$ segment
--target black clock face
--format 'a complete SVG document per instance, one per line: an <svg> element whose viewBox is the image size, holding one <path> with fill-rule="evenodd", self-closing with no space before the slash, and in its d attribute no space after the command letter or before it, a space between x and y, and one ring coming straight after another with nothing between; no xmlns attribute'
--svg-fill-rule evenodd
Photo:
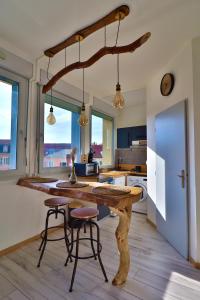
<svg viewBox="0 0 200 300"><path fill-rule="evenodd" d="M161 81L160 88L161 93L163 96L167 96L172 92L174 85L174 78L173 74L169 73L166 73L163 77Z"/></svg>

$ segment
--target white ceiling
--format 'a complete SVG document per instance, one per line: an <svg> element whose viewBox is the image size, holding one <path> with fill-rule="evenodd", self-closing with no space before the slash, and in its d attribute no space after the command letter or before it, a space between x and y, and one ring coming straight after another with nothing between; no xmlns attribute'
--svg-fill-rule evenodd
<svg viewBox="0 0 200 300"><path fill-rule="evenodd" d="M119 39L119 44L127 44L135 40L149 30L152 35L149 41L133 53L120 55L120 79L123 91L135 90L145 87L148 81L162 66L166 64L175 53L188 41L200 34L200 0L126 0L124 1L116 0L23 0L0 0L0 41L9 46L9 51L12 50L16 53L23 53L24 57L28 58L33 61L42 54L44 50L63 40L79 29L94 22L121 4L128 4L130 8L130 12L129 16L125 18L121 24ZM86 89L99 97L104 97L113 93L116 82L116 56L108 56L103 58L94 65L85 71L85 75ZM100 48L103 44L103 30L100 30L84 40L81 44L81 59L84 60L88 58ZM82 74L80 70L68 74L64 79L75 86L82 87ZM64 50L52 60L50 72L54 73L64 65ZM67 49L67 62L71 63L77 59L78 55L78 49L77 44ZM108 27L108 44L113 46L116 36L117 22ZM46 68L47 64L47 59L45 58L43 64Z"/></svg>

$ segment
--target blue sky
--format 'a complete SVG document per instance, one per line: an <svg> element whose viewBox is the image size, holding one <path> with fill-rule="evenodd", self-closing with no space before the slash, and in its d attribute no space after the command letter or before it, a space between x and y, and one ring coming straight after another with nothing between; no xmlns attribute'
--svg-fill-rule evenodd
<svg viewBox="0 0 200 300"><path fill-rule="evenodd" d="M61 108L54 107L54 114L56 118L56 123L53 125L47 125L46 119L49 113L50 105L45 103L44 120L45 120L44 125L44 143L71 143L71 112L65 110ZM0 81L0 139L10 139L11 121L11 103L12 89L12 85L4 82ZM92 116L92 143L102 144L103 126L103 119L95 116Z"/></svg>
<svg viewBox="0 0 200 300"><path fill-rule="evenodd" d="M10 84L5 83L1 81L0 82L0 139L10 139L11 123L11 103L12 89L12 85Z"/></svg>
<svg viewBox="0 0 200 300"><path fill-rule="evenodd" d="M56 118L56 123L53 125L49 125L46 121L47 116L49 115L50 105L45 103L44 121L44 143L71 143L71 112L68 111L61 108L60 108L53 106L54 110L54 114Z"/></svg>
<svg viewBox="0 0 200 300"><path fill-rule="evenodd" d="M92 116L92 143L102 144L103 140L103 119L99 117L95 116Z"/></svg>

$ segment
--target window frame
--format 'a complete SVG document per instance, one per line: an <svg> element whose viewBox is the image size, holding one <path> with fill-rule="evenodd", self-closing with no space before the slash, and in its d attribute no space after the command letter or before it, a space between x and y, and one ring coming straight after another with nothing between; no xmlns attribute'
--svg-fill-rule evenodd
<svg viewBox="0 0 200 300"><path fill-rule="evenodd" d="M22 76L17 74L13 72L0 67L0 80L7 82L18 82L18 101L17 124L17 133L16 156L16 169L10 170L0 170L0 180L6 180L18 176L22 176L26 174L27 159L26 154L27 129L27 125L28 93L29 83L27 79Z"/></svg>
<svg viewBox="0 0 200 300"><path fill-rule="evenodd" d="M37 130L39 133L39 138L37 142L38 144L39 142L38 149L38 156L37 160L38 168L38 174L63 174L68 173L71 169L71 168L67 166L55 167L43 167L43 162L44 156L43 152L44 138L44 106L45 102L49 103L50 100L50 94L43 94L42 91L42 86L39 87L40 92L39 99L40 97L39 106L39 113L38 111L39 119L39 127ZM81 111L81 104L79 101L72 98L54 90L52 90L52 96L56 98L57 98L58 102L56 100L56 104L59 104L59 107L70 110L70 107L74 107L78 111L76 112ZM82 136L82 128L80 131L80 154L82 150L83 141ZM46 102L46 97L48 97L49 101ZM54 106L54 102L53 100L53 104Z"/></svg>
<svg viewBox="0 0 200 300"><path fill-rule="evenodd" d="M111 154L112 152L112 160L111 164L107 165L100 165L100 169L103 168L112 168L114 165L114 129L115 121L114 117L107 114L97 109L93 108L91 108L90 113L90 121L91 119L90 126L90 146L92 143L92 115L94 115L101 118L112 121L112 143L111 145L112 149Z"/></svg>

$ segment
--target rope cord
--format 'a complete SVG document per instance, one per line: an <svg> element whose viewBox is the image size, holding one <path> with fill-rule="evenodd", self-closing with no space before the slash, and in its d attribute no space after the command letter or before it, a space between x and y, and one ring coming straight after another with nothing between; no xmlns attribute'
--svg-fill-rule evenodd
<svg viewBox="0 0 200 300"><path fill-rule="evenodd" d="M120 17L119 19L118 26L116 38L115 46L117 46L118 39L119 35L120 23Z"/></svg>
<svg viewBox="0 0 200 300"><path fill-rule="evenodd" d="M49 56L49 59L47 69L47 80L50 80L49 75L49 70L51 58Z"/></svg>
<svg viewBox="0 0 200 300"><path fill-rule="evenodd" d="M106 32L106 25L104 28L104 47L106 47L106 41L107 43L106 37L107 39Z"/></svg>
<svg viewBox="0 0 200 300"><path fill-rule="evenodd" d="M84 67L83 69L83 106L84 104Z"/></svg>
<svg viewBox="0 0 200 300"><path fill-rule="evenodd" d="M65 69L66 67L66 46L65 48Z"/></svg>
<svg viewBox="0 0 200 300"><path fill-rule="evenodd" d="M120 16L119 19L118 25L116 38L115 47L117 46L119 36L120 22ZM117 82L119 85L119 54L117 54Z"/></svg>
<svg viewBox="0 0 200 300"><path fill-rule="evenodd" d="M49 59L47 69L47 80L50 80L49 73L50 63L51 59L49 56ZM52 106L52 87L50 92L51 100L51 108Z"/></svg>
<svg viewBox="0 0 200 300"><path fill-rule="evenodd" d="M117 82L119 85L119 54L117 54Z"/></svg>
<svg viewBox="0 0 200 300"><path fill-rule="evenodd" d="M80 36L79 39L79 43L78 41L79 45L79 63L80 61Z"/></svg>

